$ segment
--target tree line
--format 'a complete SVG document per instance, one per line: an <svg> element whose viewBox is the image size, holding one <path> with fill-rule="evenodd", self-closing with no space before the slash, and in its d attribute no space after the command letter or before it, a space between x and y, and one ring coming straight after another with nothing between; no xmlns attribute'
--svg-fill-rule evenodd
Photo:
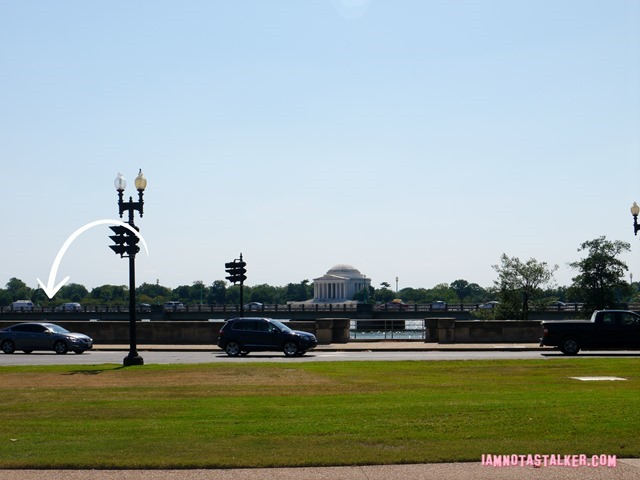
<svg viewBox="0 0 640 480"><path fill-rule="evenodd" d="M428 288L403 288L397 292L391 289L389 282L382 282L378 288L371 287L356 294L353 300L372 304L387 303L399 297L404 303L427 304L437 301L449 303L481 304L491 301L498 302L495 308L481 311L480 315L489 318L527 318L528 311L543 309L553 302L578 303L587 311L605 308L624 303L640 303L640 283L626 282L627 265L619 259L620 254L630 251L630 244L620 241L608 241L605 236L583 243L577 251L587 254L580 260L569 264L577 273L570 286L556 286L553 274L559 267L532 258L526 261L503 254L498 264L492 265L498 276L491 287L485 288L462 279ZM103 285L89 290L82 285L73 283L63 286L53 299L49 299L41 288L31 289L21 279L11 278L0 292L0 305L7 306L18 300L30 300L37 306L52 307L69 302L77 302L86 306L127 306L129 299L128 286ZM240 285L229 285L225 280L216 280L210 285L198 281L171 289L162 285L145 283L136 288L137 304L161 305L168 301L179 301L185 304L238 304L240 300ZM268 304L283 304L313 299L313 286L307 279L296 283L290 283L285 286L257 285L244 287L244 301Z"/></svg>

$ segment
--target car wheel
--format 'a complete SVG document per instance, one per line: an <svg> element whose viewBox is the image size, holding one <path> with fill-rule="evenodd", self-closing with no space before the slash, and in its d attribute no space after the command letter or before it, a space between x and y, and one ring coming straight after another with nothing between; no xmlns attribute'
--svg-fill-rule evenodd
<svg viewBox="0 0 640 480"><path fill-rule="evenodd" d="M289 341L284 344L283 350L284 354L289 357L296 356L298 355L300 350L296 342L292 341Z"/></svg>
<svg viewBox="0 0 640 480"><path fill-rule="evenodd" d="M580 349L580 345L577 339L573 338L574 337L570 337L563 340L561 346L560 344L560 349L564 354L569 355L576 355Z"/></svg>
<svg viewBox="0 0 640 480"><path fill-rule="evenodd" d="M4 340L1 345L1 347L2 351L6 354L11 354L15 352L15 345L13 341L9 340Z"/></svg>
<svg viewBox="0 0 640 480"><path fill-rule="evenodd" d="M54 344L53 348L56 354L66 354L68 350L67 344L63 341L58 341Z"/></svg>
<svg viewBox="0 0 640 480"><path fill-rule="evenodd" d="M232 356L232 357L240 355L241 351L241 349L240 345L236 342L231 341L233 342L230 342L226 345L225 350L228 356Z"/></svg>

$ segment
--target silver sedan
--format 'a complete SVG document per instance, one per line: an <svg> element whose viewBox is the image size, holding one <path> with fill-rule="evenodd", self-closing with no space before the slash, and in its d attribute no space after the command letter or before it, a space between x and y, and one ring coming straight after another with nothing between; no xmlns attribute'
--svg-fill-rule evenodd
<svg viewBox="0 0 640 480"><path fill-rule="evenodd" d="M80 354L87 350L93 349L93 341L89 336L79 333L73 333L58 325L51 323L21 323L6 328L0 331L0 349L7 354L12 354L18 349L28 354L36 350L52 350L58 354L65 354L70 351Z"/></svg>

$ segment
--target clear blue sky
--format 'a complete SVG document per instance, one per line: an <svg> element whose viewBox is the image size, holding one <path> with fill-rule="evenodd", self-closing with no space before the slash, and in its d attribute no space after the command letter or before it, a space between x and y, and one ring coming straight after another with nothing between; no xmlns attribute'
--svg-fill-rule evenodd
<svg viewBox="0 0 640 480"><path fill-rule="evenodd" d="M38 277L45 280L57 251L76 229L94 220L118 218L113 181L119 171L129 180L128 195L134 195L133 181L140 167L148 180L144 218L135 220L149 245L149 254L137 257L137 280L175 287L201 280L208 284L225 277L224 264L243 253L248 265L248 284L284 285L320 276L337 263L349 263L378 284L429 288L461 279L491 287L501 254L559 264L556 281L567 286L575 274L566 264L581 259L580 243L602 236L632 243L632 252L624 257L636 280L640 279L640 245L633 235L629 206L640 199L640 0L429 1L335 0L218 1L210 0L66 1L0 0L0 156L2 160L3 235L0 286L16 276L35 289ZM99 226L79 236L63 258L58 275L91 288L105 284L128 284L127 262L109 250L108 227Z"/></svg>

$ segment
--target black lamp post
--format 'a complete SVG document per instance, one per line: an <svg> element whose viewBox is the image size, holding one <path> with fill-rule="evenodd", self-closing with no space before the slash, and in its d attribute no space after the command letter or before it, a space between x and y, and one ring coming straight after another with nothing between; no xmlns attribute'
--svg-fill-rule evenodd
<svg viewBox="0 0 640 480"><path fill-rule="evenodd" d="M118 253L129 258L129 311L130 333L130 347L128 355L123 359L123 366L143 365L144 361L137 351L136 328L135 269L135 256L139 249L137 245L137 237L132 232L128 231L123 235L128 235L124 242L128 244L125 248L126 255L113 249ZM123 202L123 193L126 187L126 179L119 173L114 183L116 189L118 193L118 202L120 219L124 212L128 212L128 218L127 223L136 230L140 230L134 225L134 211L138 211L140 216L143 217L143 193L146 187L147 182L140 170L135 182L135 186L138 191L138 200L136 203L130 196L128 202Z"/></svg>
<svg viewBox="0 0 640 480"><path fill-rule="evenodd" d="M632 215L634 219L634 234L637 235L637 234L640 229L640 225L638 225L638 221L637 220L640 213L640 206L635 202L634 202L630 210Z"/></svg>

